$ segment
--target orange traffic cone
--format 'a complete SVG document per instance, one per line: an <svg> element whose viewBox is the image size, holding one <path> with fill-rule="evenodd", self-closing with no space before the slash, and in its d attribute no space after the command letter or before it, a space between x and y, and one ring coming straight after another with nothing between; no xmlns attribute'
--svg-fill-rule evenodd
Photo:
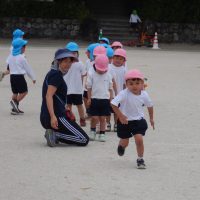
<svg viewBox="0 0 200 200"><path fill-rule="evenodd" d="M155 35L153 41L153 45L152 49L161 49L158 47L158 43L157 32L155 32Z"/></svg>

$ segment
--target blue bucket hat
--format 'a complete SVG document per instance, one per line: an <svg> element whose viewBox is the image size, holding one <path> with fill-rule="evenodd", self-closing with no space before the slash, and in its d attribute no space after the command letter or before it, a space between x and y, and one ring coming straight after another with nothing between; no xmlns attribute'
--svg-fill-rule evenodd
<svg viewBox="0 0 200 200"><path fill-rule="evenodd" d="M64 47L70 51L74 51L72 52L76 51L79 51L79 47L77 43L73 42L70 42Z"/></svg>
<svg viewBox="0 0 200 200"><path fill-rule="evenodd" d="M55 52L55 56L54 59L57 60L65 58L71 58L75 61L78 61L78 59L72 52L67 49L63 48L65 49L59 49Z"/></svg>
<svg viewBox="0 0 200 200"><path fill-rule="evenodd" d="M109 39L105 37L103 37L98 41L102 41L109 45L110 43Z"/></svg>
<svg viewBox="0 0 200 200"><path fill-rule="evenodd" d="M13 46L12 53L13 56L17 56L17 55L21 54L22 47L26 45L28 42L28 41L21 39L23 38L18 38L14 40L13 39L12 46Z"/></svg>
<svg viewBox="0 0 200 200"><path fill-rule="evenodd" d="M107 50L107 56L108 58L112 58L114 54L114 50L110 47L108 47Z"/></svg>
<svg viewBox="0 0 200 200"><path fill-rule="evenodd" d="M18 39L16 38L20 38L25 34L22 30L18 29L15 29L17 30L13 31L13 40Z"/></svg>
<svg viewBox="0 0 200 200"><path fill-rule="evenodd" d="M93 52L95 47L99 46L101 44L97 43L92 43L94 44L90 44L87 48L87 50L90 54L90 60L93 61L94 59Z"/></svg>

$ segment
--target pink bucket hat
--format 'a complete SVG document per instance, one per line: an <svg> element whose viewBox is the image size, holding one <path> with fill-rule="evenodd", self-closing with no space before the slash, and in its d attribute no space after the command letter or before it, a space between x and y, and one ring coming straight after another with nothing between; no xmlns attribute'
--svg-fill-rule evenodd
<svg viewBox="0 0 200 200"><path fill-rule="evenodd" d="M121 56L125 58L125 62L126 60L126 51L123 49L116 49L114 53L114 56Z"/></svg>
<svg viewBox="0 0 200 200"><path fill-rule="evenodd" d="M101 55L97 55L97 57L96 57L94 62L95 64L96 69L102 72L104 72L108 70L109 59L108 58L106 55L100 54Z"/></svg>
<svg viewBox="0 0 200 200"><path fill-rule="evenodd" d="M111 47L118 47L123 48L123 46L121 42L117 41L116 41L112 43Z"/></svg>
<svg viewBox="0 0 200 200"><path fill-rule="evenodd" d="M125 80L131 79L138 78L142 80L144 80L144 76L143 75L139 70L135 69L131 70L129 70L125 75Z"/></svg>
<svg viewBox="0 0 200 200"><path fill-rule="evenodd" d="M96 56L101 54L106 55L107 52L105 47L103 46L98 46L94 48L93 55Z"/></svg>

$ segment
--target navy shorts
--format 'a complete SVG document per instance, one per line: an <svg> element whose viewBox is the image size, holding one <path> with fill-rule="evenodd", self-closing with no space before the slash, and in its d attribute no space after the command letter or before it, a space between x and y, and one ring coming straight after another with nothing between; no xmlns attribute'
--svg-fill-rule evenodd
<svg viewBox="0 0 200 200"><path fill-rule="evenodd" d="M82 94L69 94L71 95L67 95L67 104L74 105L82 105L83 103L83 99Z"/></svg>
<svg viewBox="0 0 200 200"><path fill-rule="evenodd" d="M10 77L11 89L13 93L13 94L24 93L28 91L27 83L24 77L25 76L21 74L17 75L19 74L11 74Z"/></svg>
<svg viewBox="0 0 200 200"><path fill-rule="evenodd" d="M108 99L91 99L91 101L90 112L91 116L110 116L110 100Z"/></svg>
<svg viewBox="0 0 200 200"><path fill-rule="evenodd" d="M137 134L142 134L144 136L146 131L148 127L146 120L142 118L143 119L139 120L128 121L128 124L121 124L121 123L118 119L117 126L117 133L118 137L122 139L126 139L131 137Z"/></svg>

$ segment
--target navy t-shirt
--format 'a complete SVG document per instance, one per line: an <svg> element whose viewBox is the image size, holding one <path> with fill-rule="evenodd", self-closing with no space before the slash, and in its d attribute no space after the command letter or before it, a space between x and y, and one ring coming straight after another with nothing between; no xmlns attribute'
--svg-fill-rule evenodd
<svg viewBox="0 0 200 200"><path fill-rule="evenodd" d="M50 117L47 106L46 100L46 96L48 85L51 85L57 88L57 89L53 97L54 111L54 112L57 118L58 117L65 115L65 109L67 90L67 86L63 78L63 74L58 70L51 69L47 74L44 81L42 91L42 102L40 118L42 125L46 127L44 128L50 128Z"/></svg>

